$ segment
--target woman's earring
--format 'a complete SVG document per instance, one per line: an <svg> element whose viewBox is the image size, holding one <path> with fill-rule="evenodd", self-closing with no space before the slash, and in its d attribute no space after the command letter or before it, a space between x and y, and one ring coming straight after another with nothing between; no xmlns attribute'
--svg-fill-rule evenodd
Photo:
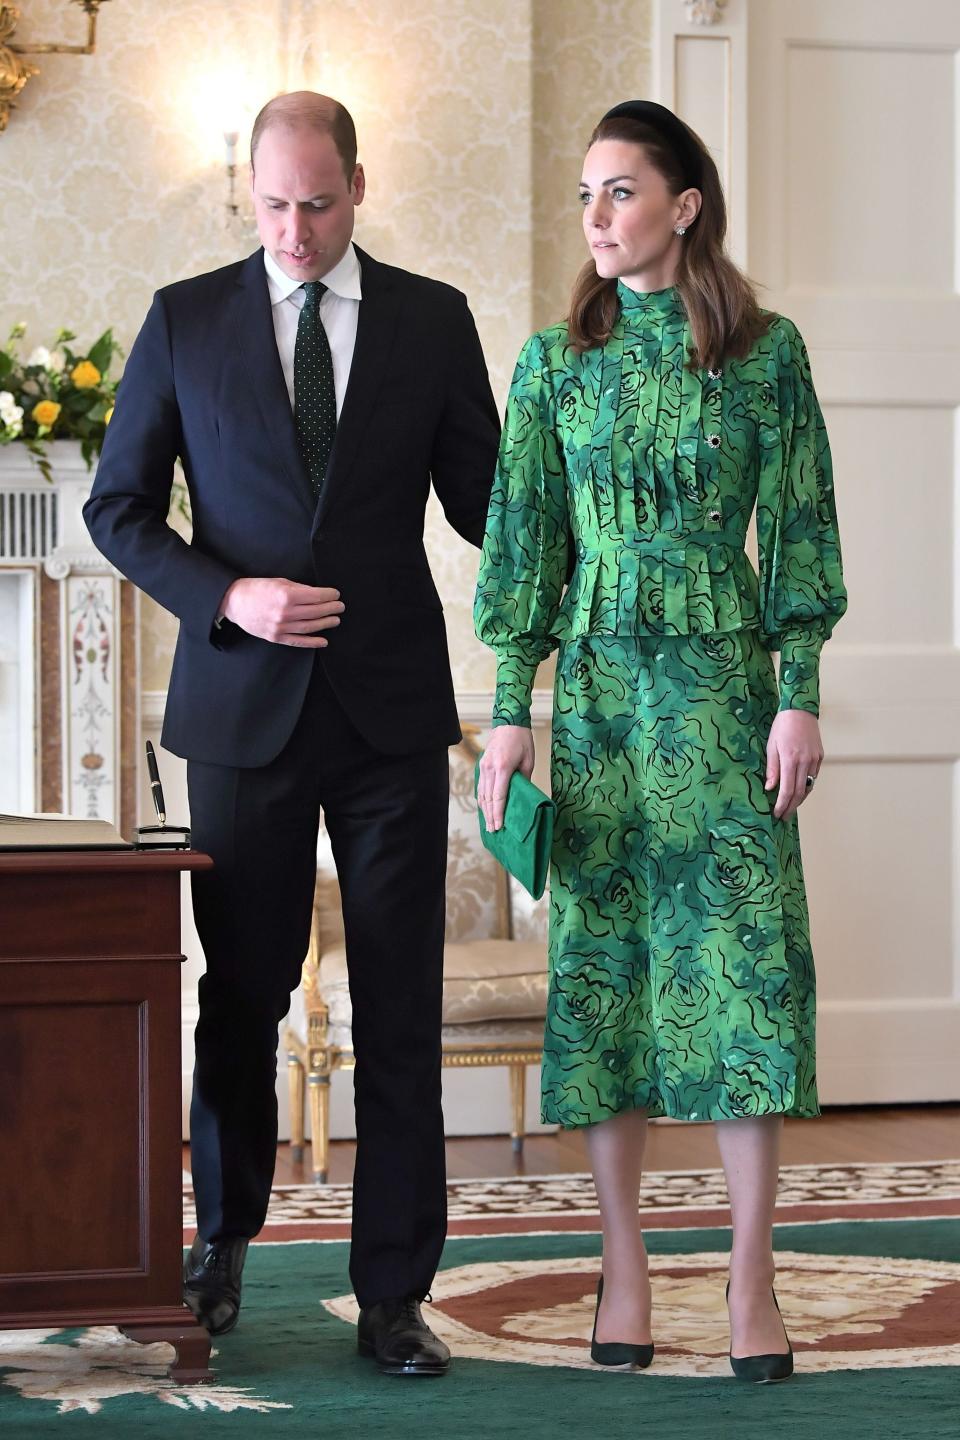
<svg viewBox="0 0 960 1440"><path fill-rule="evenodd" d="M686 227L679 225L675 227L675 234L679 236L683 236L686 232Z"/></svg>

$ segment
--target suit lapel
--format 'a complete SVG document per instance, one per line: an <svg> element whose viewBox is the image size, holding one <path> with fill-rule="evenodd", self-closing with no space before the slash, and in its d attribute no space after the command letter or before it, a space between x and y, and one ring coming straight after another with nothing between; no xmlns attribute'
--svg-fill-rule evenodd
<svg viewBox="0 0 960 1440"><path fill-rule="evenodd" d="M303 498L306 507L313 511L313 494L309 476L301 454L299 441L277 347L262 249L258 251L241 265L234 300L234 318L240 347L264 425L271 436L278 457L292 485Z"/></svg>
<svg viewBox="0 0 960 1440"><path fill-rule="evenodd" d="M362 299L359 304L357 337L346 393L338 422L336 436L314 521L314 528L321 524L340 495L347 490L358 446L368 426L370 414L386 371L398 322L400 299L391 271L357 247L361 268Z"/></svg>

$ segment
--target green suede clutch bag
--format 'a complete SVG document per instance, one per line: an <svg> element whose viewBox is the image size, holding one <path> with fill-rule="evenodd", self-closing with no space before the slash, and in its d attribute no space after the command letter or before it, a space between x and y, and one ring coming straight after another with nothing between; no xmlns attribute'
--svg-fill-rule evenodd
<svg viewBox="0 0 960 1440"><path fill-rule="evenodd" d="M535 899L540 899L545 890L551 854L556 807L553 801L517 770L511 777L505 807L503 826L493 833L487 830L482 810L477 806L481 838L485 847L510 874L514 876ZM478 760L475 772L475 794L479 785L480 766Z"/></svg>

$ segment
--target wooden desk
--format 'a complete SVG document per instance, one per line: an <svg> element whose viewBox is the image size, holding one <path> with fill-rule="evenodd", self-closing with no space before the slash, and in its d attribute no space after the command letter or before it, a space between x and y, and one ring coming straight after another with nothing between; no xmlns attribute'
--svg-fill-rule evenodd
<svg viewBox="0 0 960 1440"><path fill-rule="evenodd" d="M181 1299L182 1237L180 941L180 872L211 867L210 857L191 852L0 852L0 1329L115 1324L135 1341L169 1341L177 1352L168 1374L182 1383L209 1379L210 1339Z"/></svg>

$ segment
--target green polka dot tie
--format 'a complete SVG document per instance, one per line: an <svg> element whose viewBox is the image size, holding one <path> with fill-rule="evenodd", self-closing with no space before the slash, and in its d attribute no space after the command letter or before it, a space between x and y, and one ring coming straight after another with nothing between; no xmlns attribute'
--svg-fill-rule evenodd
<svg viewBox="0 0 960 1440"><path fill-rule="evenodd" d="M319 496L334 441L337 421L333 365L329 342L319 314L320 298L327 288L322 282L306 282L303 287L306 298L300 313L295 346L294 367L295 418L302 451L315 495Z"/></svg>

